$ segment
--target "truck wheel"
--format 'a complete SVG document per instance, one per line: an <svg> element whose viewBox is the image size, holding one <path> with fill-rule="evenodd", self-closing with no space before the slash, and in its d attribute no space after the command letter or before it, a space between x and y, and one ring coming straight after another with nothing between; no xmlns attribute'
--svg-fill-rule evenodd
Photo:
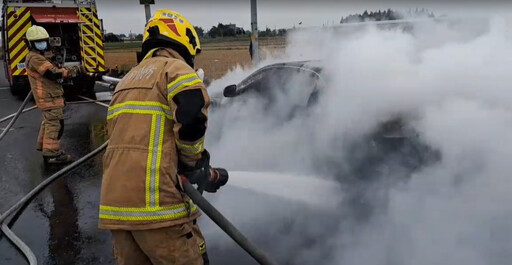
<svg viewBox="0 0 512 265"><path fill-rule="evenodd" d="M10 90L12 95L14 96L21 97L25 97L30 90L30 86L26 77L27 76L16 76L14 77L13 78L13 82L10 86Z"/></svg>
<svg viewBox="0 0 512 265"><path fill-rule="evenodd" d="M11 85L10 87L10 91L13 96L20 96L21 94L20 90L21 90L18 86L14 85Z"/></svg>

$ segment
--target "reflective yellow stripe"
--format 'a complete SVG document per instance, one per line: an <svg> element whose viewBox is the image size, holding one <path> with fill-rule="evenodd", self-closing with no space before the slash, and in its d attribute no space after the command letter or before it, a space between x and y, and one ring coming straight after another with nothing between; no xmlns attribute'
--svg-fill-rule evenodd
<svg viewBox="0 0 512 265"><path fill-rule="evenodd" d="M191 213L197 211L197 206L190 201L187 203L183 203L168 207L141 208L116 207L100 205L100 219L118 220L129 221L144 221L167 220L174 220L186 217Z"/></svg>
<svg viewBox="0 0 512 265"><path fill-rule="evenodd" d="M86 59L90 64L91 65L93 66L91 67L88 68L94 68L96 66L96 62L90 58L86 58Z"/></svg>
<svg viewBox="0 0 512 265"><path fill-rule="evenodd" d="M13 68L15 67L13 66L17 66L21 61L25 60L27 55L28 55L29 52L28 49L26 50L24 50L19 57L15 60L11 62L12 69Z"/></svg>
<svg viewBox="0 0 512 265"><path fill-rule="evenodd" d="M165 124L165 120L166 119L161 116L160 115L158 120L156 121L161 123L157 125L160 128L158 137L158 141L154 142L158 145L158 150L156 160L156 166L157 170L155 176L155 189L154 194L157 208L159 206L160 196L159 190L160 176L160 169L162 157L163 145L164 132Z"/></svg>
<svg viewBox="0 0 512 265"><path fill-rule="evenodd" d="M83 63L89 71L104 71L105 69L104 50L100 47L103 47L103 43L101 39L102 33L100 29L100 22L97 16L97 14L94 8L82 8L77 11L77 15L82 22L86 22L79 25L82 30L80 33L80 37L83 41L80 43L82 59ZM93 47L84 47L82 42L84 42L88 45L95 46ZM92 15L85 15L82 13L88 13L92 11ZM87 57L88 53L95 57ZM86 36L83 34L92 35L90 36ZM91 27L90 31L87 27Z"/></svg>
<svg viewBox="0 0 512 265"><path fill-rule="evenodd" d="M159 207L159 191L160 171L160 167L162 151L164 133L165 119L160 115L153 115L152 119L150 137L148 157L146 169L146 206L152 208Z"/></svg>
<svg viewBox="0 0 512 265"><path fill-rule="evenodd" d="M17 47L10 52L10 58L11 58L15 57L18 52L22 49L26 48L26 45L18 45Z"/></svg>
<svg viewBox="0 0 512 265"><path fill-rule="evenodd" d="M123 103L117 104L109 107L107 117L107 121L123 113L136 114L162 115L167 117L168 119L172 119L172 112L170 109L170 107L159 102L145 101L128 101Z"/></svg>
<svg viewBox="0 0 512 265"><path fill-rule="evenodd" d="M94 40L87 37L82 38L87 42L88 45L90 45L94 46L94 50L97 51L98 54L103 56L104 54L102 50L98 48L98 44L99 42L97 38L95 38L96 40L96 44L92 41ZM92 51L92 49L88 48L91 53L92 54L94 55L95 53L90 51ZM99 56L96 58L101 59L101 57ZM84 29L84 32L88 31ZM82 44L81 46L83 47Z"/></svg>
<svg viewBox="0 0 512 265"><path fill-rule="evenodd" d="M107 120L109 120L121 114L127 113L132 114L140 114L159 115L166 115L163 112L155 110L145 110L127 109L123 109L119 111L118 111L111 115L107 116ZM172 116L166 116L167 118L172 119Z"/></svg>
<svg viewBox="0 0 512 265"><path fill-rule="evenodd" d="M89 21L88 18L90 18L90 16L86 16L82 14L80 14L80 19L84 21L85 22L87 23L85 24L93 24L93 21ZM86 8L81 8L81 12L83 13L87 13L90 11Z"/></svg>
<svg viewBox="0 0 512 265"><path fill-rule="evenodd" d="M12 49L14 45L20 38L24 37L26 33L28 30L32 25L33 24L29 23L19 32L19 34L14 36L12 39L9 39L9 48ZM23 43L19 45L21 46L25 46L27 45L22 42ZM10 38L13 36L9 36L9 38Z"/></svg>
<svg viewBox="0 0 512 265"><path fill-rule="evenodd" d="M166 110L170 110L170 107L167 105L163 104L159 102L153 101L125 101L127 102L120 103L109 107L109 111L115 109L123 107L128 105L143 106L151 106L160 107Z"/></svg>
<svg viewBox="0 0 512 265"><path fill-rule="evenodd" d="M90 45L94 46L94 51L89 47L85 47L85 48L81 45L82 48L84 48L84 52L88 51L88 52L93 55L97 54L94 52L96 51L98 56L95 58L100 61L98 62L104 63L104 60L102 59L103 53L103 51L97 47L98 41L95 46L92 40L86 37L82 38L87 42L88 45Z"/></svg>
<svg viewBox="0 0 512 265"><path fill-rule="evenodd" d="M9 7L8 9L8 13L13 12L15 12L15 14L19 14L24 11L24 9L27 7L20 7L18 11L16 12L15 8L13 7ZM14 18L14 15L12 16L8 19L8 25L9 25L17 18Z"/></svg>
<svg viewBox="0 0 512 265"><path fill-rule="evenodd" d="M22 73L24 69L23 67L23 69L19 69L15 71L13 75L22 75ZM23 75L28 75L26 73Z"/></svg>
<svg viewBox="0 0 512 265"><path fill-rule="evenodd" d="M194 85L202 82L200 78L198 77L196 73L192 73L190 74L184 75L179 77L168 85L168 100L170 100L185 87L193 86Z"/></svg>
<svg viewBox="0 0 512 265"><path fill-rule="evenodd" d="M204 254L206 251L206 245L204 241L203 241L199 244L199 248L200 254Z"/></svg>
<svg viewBox="0 0 512 265"><path fill-rule="evenodd" d="M152 115L151 127L149 145L148 157L146 167L146 182L145 186L146 190L145 192L146 196L146 207L153 208L155 207L154 202L154 197L152 193L151 195L152 183L152 175L155 169L152 165L154 153L155 134L156 128L156 119L157 115Z"/></svg>
<svg viewBox="0 0 512 265"><path fill-rule="evenodd" d="M160 48L155 48L151 50L150 50L147 54L143 59L144 60L150 57L152 57L153 53L159 49Z"/></svg>
<svg viewBox="0 0 512 265"><path fill-rule="evenodd" d="M30 12L27 12L23 17L18 19L18 21L8 32L8 36L12 36L13 33L17 31L17 30L26 20L30 18Z"/></svg>
<svg viewBox="0 0 512 265"><path fill-rule="evenodd" d="M188 145L183 143L178 140L176 140L176 143L180 151L194 154L198 154L204 151L204 138L203 138L197 143L193 145Z"/></svg>
<svg viewBox="0 0 512 265"><path fill-rule="evenodd" d="M90 12L88 8L81 8L81 12L84 13L92 12L93 14L90 16L85 16L80 14L80 19L85 22L85 24L93 25L94 31L96 33L100 35L102 35L102 33L99 28L100 24L100 22L98 18L97 19L97 15L94 10L95 9L90 9ZM92 34L92 32L88 33L86 34Z"/></svg>
<svg viewBox="0 0 512 265"><path fill-rule="evenodd" d="M145 114L152 115L151 124L150 137L148 145L148 155L146 167L145 199L147 208L159 208L159 195L160 169L163 147L163 143L165 124L165 116L172 120L172 113L169 106L166 105L159 102L147 101L128 101L123 103L112 105L114 106L109 107L107 119L111 119L123 113L138 114Z"/></svg>

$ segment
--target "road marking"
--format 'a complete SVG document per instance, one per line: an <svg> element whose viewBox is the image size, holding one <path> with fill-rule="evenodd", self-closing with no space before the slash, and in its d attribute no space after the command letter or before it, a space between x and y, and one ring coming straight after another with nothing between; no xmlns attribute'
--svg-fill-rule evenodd
<svg viewBox="0 0 512 265"><path fill-rule="evenodd" d="M10 89L10 87L0 87L0 90L6 90Z"/></svg>
<svg viewBox="0 0 512 265"><path fill-rule="evenodd" d="M0 131L3 131L1 132L5 131L5 128L0 128ZM9 131L13 131L14 129L11 128Z"/></svg>

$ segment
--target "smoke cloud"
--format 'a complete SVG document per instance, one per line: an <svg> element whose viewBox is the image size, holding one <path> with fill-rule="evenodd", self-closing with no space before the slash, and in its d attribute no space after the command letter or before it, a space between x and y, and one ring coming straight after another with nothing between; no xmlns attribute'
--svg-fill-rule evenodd
<svg viewBox="0 0 512 265"><path fill-rule="evenodd" d="M343 192L326 194L334 201L344 200L335 208L316 208L301 202L271 196L246 188L225 187L208 198L242 231L282 264L405 265L455 264L474 265L488 264L493 265L509 264L512 259L512 180L510 176L512 169L512 94L509 89L512 82L512 41L509 24L502 18L420 22L408 27L345 27L337 29L313 29L291 33L285 55L262 63L313 59L320 60L324 86L316 104L307 109L294 108L301 102L300 96L291 104L292 95L308 87L300 76L275 95L276 103L269 107L261 98L217 99L229 104L220 110L212 110L206 147L212 153L212 163L232 170L285 173L310 176L339 183ZM256 264L210 221L202 217L201 224L206 237L212 262L222 264ZM397 118L403 122L403 131L411 140L397 152L387 153L372 149L375 143L370 136L381 128L382 124ZM255 70L237 68L222 79L212 83L209 89L213 99L218 97L224 86L238 82ZM418 160L411 154L411 148L419 151Z"/></svg>

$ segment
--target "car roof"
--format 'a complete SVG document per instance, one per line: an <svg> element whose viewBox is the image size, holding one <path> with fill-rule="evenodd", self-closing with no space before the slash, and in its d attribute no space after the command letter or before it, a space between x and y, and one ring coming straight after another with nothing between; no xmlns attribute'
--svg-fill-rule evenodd
<svg viewBox="0 0 512 265"><path fill-rule="evenodd" d="M295 61L275 63L264 66L258 69L242 80L237 86L244 86L249 83L250 83L256 79L258 75L266 70L274 68L292 68L301 69L312 72L319 76L322 70L321 64L321 60L305 60L301 61Z"/></svg>
<svg viewBox="0 0 512 265"><path fill-rule="evenodd" d="M302 61L297 61L283 62L271 64L263 67L257 70L268 68L283 67L288 67L292 66L295 67L308 69L313 70L321 70L321 61L319 60L304 60Z"/></svg>

